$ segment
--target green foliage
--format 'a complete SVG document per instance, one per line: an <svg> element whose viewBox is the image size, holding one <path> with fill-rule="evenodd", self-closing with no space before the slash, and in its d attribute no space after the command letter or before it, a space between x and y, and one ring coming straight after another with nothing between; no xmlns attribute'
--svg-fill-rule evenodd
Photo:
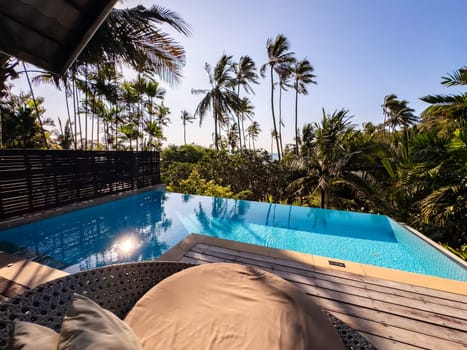
<svg viewBox="0 0 467 350"><path fill-rule="evenodd" d="M2 147L7 148L40 148L44 147L42 132L42 128L38 122L37 113L35 109L30 95L21 94L17 95L10 94L1 101L0 105L2 140ZM41 107L42 99L37 100L39 113L40 112L42 116L43 109Z"/></svg>
<svg viewBox="0 0 467 350"><path fill-rule="evenodd" d="M252 200L262 200L270 195L279 200L287 199L285 189L289 180L287 169L280 163L271 160L270 156L265 152L245 150L232 154L226 152L203 148L199 146L170 146L162 151L161 174L162 180L169 184L171 189L179 192L183 192L189 189L193 191L196 189L188 186L198 179L193 177L189 184L182 182L195 174L207 182L212 181L211 185L218 185L229 189L234 197L238 196ZM201 193L197 190L193 193Z"/></svg>
<svg viewBox="0 0 467 350"><path fill-rule="evenodd" d="M227 198L244 199L248 196L249 192L247 191L242 191L238 193L232 192L230 185L224 186L220 185L213 180L207 180L202 178L199 173L197 169L193 169L189 176L185 179L179 182L178 186L175 186L172 182L167 187L168 190L177 192L210 196L216 197Z"/></svg>
<svg viewBox="0 0 467 350"><path fill-rule="evenodd" d="M443 247L447 249L452 253L456 255L466 261L467 261L467 244L464 244L457 249L453 248L446 244L442 243L439 244L443 246Z"/></svg>
<svg viewBox="0 0 467 350"><path fill-rule="evenodd" d="M195 145L187 145L179 146L171 145L161 151L161 158L163 161L163 166L174 162L197 163L208 151L207 149L201 146Z"/></svg>

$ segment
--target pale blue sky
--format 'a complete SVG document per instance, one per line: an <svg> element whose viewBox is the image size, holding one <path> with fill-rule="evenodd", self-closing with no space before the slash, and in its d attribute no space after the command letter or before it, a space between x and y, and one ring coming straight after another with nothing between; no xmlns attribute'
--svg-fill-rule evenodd
<svg viewBox="0 0 467 350"><path fill-rule="evenodd" d="M418 99L426 94L454 92L440 86L440 77L467 64L467 26L465 19L467 0L325 0L253 1L238 0L230 2L219 0L163 0L156 3L178 12L192 27L193 34L187 38L174 33L175 38L186 48L187 62L182 83L178 86L167 89L166 105L171 109L171 123L165 131L169 143L183 144L183 131L179 115L183 108L193 113L202 96L191 95L191 88L208 88L208 79L203 67L206 61L214 66L223 53L234 55L236 61L242 55L250 55L259 66L267 61L266 39L281 33L287 36L298 59L307 57L314 66L318 84L309 87L309 96L299 96L299 125L320 120L322 107L329 112L342 108L349 109L355 124L360 125L365 121L382 122L381 104L385 95L393 93L410 102L410 106L420 113L426 105ZM260 79L261 84L255 87L256 95L250 97L255 106L256 118L263 131L256 144L270 150L271 113L269 105L270 80ZM208 114L201 128L197 122L188 127L188 141L208 146L212 141L213 124ZM63 98L53 97L52 87L38 88L36 94L47 97L46 106L50 116L65 115ZM290 90L284 99L283 110L286 126L284 134L287 143L293 142L293 94ZM149 6L155 2L126 0L124 4L129 7L139 4Z"/></svg>

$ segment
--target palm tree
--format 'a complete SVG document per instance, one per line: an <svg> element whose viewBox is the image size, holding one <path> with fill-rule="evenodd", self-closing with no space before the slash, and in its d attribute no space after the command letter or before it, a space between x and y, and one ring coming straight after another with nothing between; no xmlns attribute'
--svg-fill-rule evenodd
<svg viewBox="0 0 467 350"><path fill-rule="evenodd" d="M113 9L109 15L99 28L76 61L77 66L88 64L94 65L106 60L118 64L124 64L132 67L139 71L143 70L151 74L156 74L169 83L180 81L181 71L185 63L185 53L183 48L159 28L160 25L166 24L180 33L190 35L190 29L187 23L176 13L163 7L155 5L148 9L140 5L133 8L125 9Z"/></svg>
<svg viewBox="0 0 467 350"><path fill-rule="evenodd" d="M229 146L232 153L237 149L239 140L240 140L239 134L237 128L238 130L238 126L237 123L233 123L229 130L228 130L226 139L228 146Z"/></svg>
<svg viewBox="0 0 467 350"><path fill-rule="evenodd" d="M273 41L270 37L267 41L266 45L268 57L268 62L261 67L260 71L262 76L265 77L265 72L268 65L270 68L271 90L271 108L273 123L274 136L276 140L277 151L279 160L281 159L280 147L278 133L274 108L274 69L279 65L293 62L294 58L294 52L288 52L289 48L289 43L287 39L284 35L280 34L279 33Z"/></svg>
<svg viewBox="0 0 467 350"><path fill-rule="evenodd" d="M244 124L245 119L251 120L253 117L255 113L254 112L254 107L251 102L247 97L245 97L240 100L240 105L237 114L239 116L240 122L241 135L243 135L243 140L246 140Z"/></svg>
<svg viewBox="0 0 467 350"><path fill-rule="evenodd" d="M313 73L314 69L310 62L306 59L304 59L291 65L291 72L293 76L294 80L293 85L295 92L295 142L296 146L295 151L298 156L299 146L298 121L298 94L308 95L308 91L306 87L307 84L317 84L317 82L313 79L317 77Z"/></svg>
<svg viewBox="0 0 467 350"><path fill-rule="evenodd" d="M437 131L442 131L443 129L449 133L453 131L457 128L464 128L466 124L467 114L467 93L463 93L452 95L429 95L421 98L421 100L432 105L422 112L421 116L423 124ZM442 78L442 85L447 87L456 86L462 86L467 85L467 67L463 67L452 73ZM446 124L450 124L450 128L446 128Z"/></svg>
<svg viewBox="0 0 467 350"><path fill-rule="evenodd" d="M287 62L289 63L284 63L277 66L275 70L278 74L279 80L278 85L279 83L279 127L278 136L279 134L280 148L282 154L283 152L282 131L282 127L285 127L282 117L282 91L287 91L288 88L293 87L290 83L291 75L291 63Z"/></svg>
<svg viewBox="0 0 467 350"><path fill-rule="evenodd" d="M277 133L278 132L273 129L271 131L271 156L274 160L273 154L274 144L275 139L277 142L277 137L278 137Z"/></svg>
<svg viewBox="0 0 467 350"><path fill-rule="evenodd" d="M0 53L0 98L5 96L7 93L8 87L5 82L9 79L15 79L18 77L18 73L15 69L19 62L6 54ZM0 146L1 148L1 141Z"/></svg>
<svg viewBox="0 0 467 350"><path fill-rule="evenodd" d="M404 100L399 100L395 94L391 94L384 97L383 112L385 116L385 125L391 126L395 142L396 143L397 137L394 133L397 126L403 126L403 139L402 143L405 151L408 155L409 150L408 141L409 137L408 134L408 130L409 126L413 125L418 121L418 117L413 114L414 109L408 107L408 101Z"/></svg>
<svg viewBox="0 0 467 350"><path fill-rule="evenodd" d="M258 74L256 73L257 69L255 63L251 57L246 55L240 57L239 62L233 64L233 69L234 77L233 84L234 82L233 88L237 87L237 95L240 99L240 88L242 86L247 93L254 93L250 83L258 84ZM240 148L242 148L242 130L244 135L243 120L240 124L240 115L237 111L237 123L238 127L239 139Z"/></svg>
<svg viewBox="0 0 467 350"><path fill-rule="evenodd" d="M427 232L431 232L434 237L456 248L462 247L466 240L465 219L467 212L467 92L450 95L429 95L421 98L421 100L431 104L421 114L420 134L415 136L411 143L411 151L413 164L403 190L415 192L416 206L419 211L419 216L412 215L419 220L418 224ZM467 86L467 67L463 67L441 79L443 85L447 87L458 86Z"/></svg>
<svg viewBox="0 0 467 350"><path fill-rule="evenodd" d="M313 127L314 137L308 150L308 155L303 154L292 162L292 167L306 174L292 182L290 186L298 195L310 198L312 202L316 195L319 199L320 208L328 208L336 201L339 194L339 189L346 188L355 195L355 197L370 203L374 200L377 184L368 172L362 171L350 166L352 159L361 152L345 149L354 127L350 124L351 117L346 110L335 111L332 115L326 114L323 108L323 117L320 123L316 123Z"/></svg>
<svg viewBox="0 0 467 350"><path fill-rule="evenodd" d="M57 138L58 143L62 149L71 149L73 144L73 135L72 128L70 120L67 120L63 129L61 121L62 120L58 119L60 129L60 133Z"/></svg>
<svg viewBox="0 0 467 350"><path fill-rule="evenodd" d="M383 106L383 112L385 116L385 120L384 124L391 127L394 133L396 126L402 126L406 128L416 123L418 119L413 113L414 109L408 107L408 101L404 100L398 100L397 95L393 94L385 96Z"/></svg>
<svg viewBox="0 0 467 350"><path fill-rule="evenodd" d="M261 129L259 124L257 121L253 121L251 125L247 128L247 131L249 138L252 142L253 150L255 150L255 141L261 132Z"/></svg>
<svg viewBox="0 0 467 350"><path fill-rule="evenodd" d="M127 138L130 142L130 148L132 151L132 141L139 134L136 125L137 118L137 114L135 110L135 105L138 101L138 96L136 92L132 83L128 81L123 81L120 86L120 93L119 99L125 107L123 115L121 115L121 119L116 124L117 130Z"/></svg>
<svg viewBox="0 0 467 350"><path fill-rule="evenodd" d="M193 89L191 93L198 94L206 94L196 108L195 115L199 115L201 124L207 111L211 110L213 114L214 124L214 145L218 151L220 142L219 131L221 125L225 123L227 116L240 109L240 100L236 93L230 89L233 83L233 79L232 56L224 54L220 59L213 70L206 62L205 69L208 75L211 89Z"/></svg>
<svg viewBox="0 0 467 350"><path fill-rule="evenodd" d="M196 118L190 114L185 110L182 110L181 113L181 121L182 119L184 134L183 132L184 138L184 143L186 146L186 127L187 123L192 123Z"/></svg>

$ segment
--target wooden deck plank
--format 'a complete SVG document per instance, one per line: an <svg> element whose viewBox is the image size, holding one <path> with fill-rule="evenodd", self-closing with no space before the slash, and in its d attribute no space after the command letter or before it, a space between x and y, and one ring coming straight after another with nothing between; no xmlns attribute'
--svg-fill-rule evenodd
<svg viewBox="0 0 467 350"><path fill-rule="evenodd" d="M363 292L363 295L349 294L345 292L345 286L340 286L336 284L332 289L323 288L312 284L306 284L300 283L299 286L305 293L327 299L338 301L342 303L354 305L366 308L371 308L383 312L394 314L398 314L425 322L429 322L433 324L441 324L447 327L461 330L466 329L467 323L463 320L446 315L436 314L431 311L426 311L414 308L408 307L402 304L389 303L385 301L377 300L370 297ZM270 263L263 263L250 259L238 258L233 261L258 267L274 273L280 277L293 282L288 274L284 273L277 268L272 270ZM185 255L188 257L209 262L220 262L231 261L229 255L219 256L204 255L200 253L190 251Z"/></svg>
<svg viewBox="0 0 467 350"><path fill-rule="evenodd" d="M401 343L428 349L441 349L458 350L465 349L465 345L450 341L445 339L441 339L437 337L410 331L400 328L392 326L386 326L371 320L363 320L357 317L351 316L345 313L332 312L332 314L356 330L363 330L363 331L371 334L382 335L386 338L392 340L396 340ZM362 325L364 325L365 329L362 329Z"/></svg>
<svg viewBox="0 0 467 350"><path fill-rule="evenodd" d="M390 295L406 297L414 300L418 300L424 303L431 303L439 305L443 305L460 310L465 310L467 315L467 299L464 303L461 298L453 300L433 296L429 294L422 294L425 290L410 291L403 289L405 285L398 283L398 288L385 286L387 281L383 280L377 281L380 283L366 283L365 278L357 275L344 272L345 277L338 276L340 271L332 270L332 274L319 272L313 267L306 265L292 262L292 264L284 260L251 254L213 246L210 247L204 244L198 244L193 247L191 251L210 254L221 253L231 254L233 260L236 257L242 257L254 259L260 258L263 261L271 263L274 266L278 266L289 267L297 268L303 270L303 274L309 276L327 280L341 284L351 285L362 288L379 292L385 293ZM458 294L453 296L457 298ZM355 278L348 278L352 276Z"/></svg>
<svg viewBox="0 0 467 350"><path fill-rule="evenodd" d="M422 347L406 344L393 340L360 331L358 332L367 339L379 349L382 350L414 350L427 349Z"/></svg>
<svg viewBox="0 0 467 350"><path fill-rule="evenodd" d="M321 298L309 295L310 297L324 309L331 312L342 313L374 321L384 325L395 326L410 331L431 336L435 336L439 338L444 339L467 346L467 333L440 325L425 322L408 318L401 315L397 315L383 312L369 308L361 307L349 304L344 304L340 302Z"/></svg>
<svg viewBox="0 0 467 350"><path fill-rule="evenodd" d="M397 306L401 304L407 307L431 312L435 311L440 314L450 317L455 317L467 320L467 311L450 306L438 304L433 305L426 300L415 299L393 293L391 294L383 293L366 288L362 286L358 287L351 285L340 283L332 282L323 279L316 275L303 276L303 271L299 274L287 275L290 270L277 264L275 265L269 262L265 263L260 259L244 258L233 255L232 252L228 253L217 251L210 251L211 256L247 264L253 264L260 267L273 270L279 270L278 274L284 278L296 282L308 283L312 285L326 289L336 289L337 285L340 291L345 291L346 293L358 296L364 294L366 298L369 298L394 304ZM194 246L190 253L193 254L198 250Z"/></svg>
<svg viewBox="0 0 467 350"><path fill-rule="evenodd" d="M391 281L383 279L367 276L362 276L350 273L344 270L332 270L316 266L312 266L289 260L279 259L261 255L261 260L275 264L277 263L286 266L293 267L310 271L340 277L351 280L357 281L361 281L370 286L372 285L388 287L397 290L415 293L425 296L431 296L440 300L445 299L460 304L460 307L467 310L467 295L457 294L409 284ZM251 258L259 255L207 244L203 243L198 243L192 248L200 249L204 249L209 251L228 252L234 251L236 256Z"/></svg>
<svg viewBox="0 0 467 350"><path fill-rule="evenodd" d="M402 283L352 274L342 271L314 267L299 262L244 252L234 249L213 246L198 243L179 260L193 263L234 262L259 267L272 272L293 283L307 294L309 298L362 334L380 349L465 349L467 345L467 317L465 296Z"/></svg>

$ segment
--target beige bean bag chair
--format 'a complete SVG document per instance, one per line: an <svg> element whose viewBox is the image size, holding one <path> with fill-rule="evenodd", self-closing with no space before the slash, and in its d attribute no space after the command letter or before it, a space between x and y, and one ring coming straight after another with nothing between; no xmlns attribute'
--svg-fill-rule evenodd
<svg viewBox="0 0 467 350"><path fill-rule="evenodd" d="M217 263L198 266L182 271L167 278L148 291L136 304L125 319L141 342L143 349L152 350L183 350L187 349L210 350L231 350L318 349L345 349L337 333L321 310L301 291L292 284L274 275L252 267L225 263Z"/></svg>

